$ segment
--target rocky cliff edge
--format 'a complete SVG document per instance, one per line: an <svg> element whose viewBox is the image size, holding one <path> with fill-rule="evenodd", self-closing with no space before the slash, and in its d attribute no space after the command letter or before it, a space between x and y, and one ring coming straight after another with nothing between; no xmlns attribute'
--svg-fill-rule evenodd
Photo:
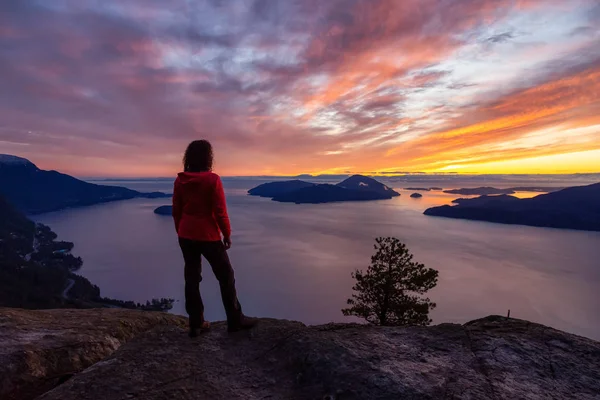
<svg viewBox="0 0 600 400"><path fill-rule="evenodd" d="M429 327L379 327L350 324L335 324L309 327L297 322L264 319L250 332L227 334L224 324L214 324L211 331L195 339L187 338L183 318L166 314L111 309L31 311L0 308L0 399L28 399L37 397L44 400L95 399L407 399L600 399L600 343L526 321L491 316L462 325L445 324Z"/></svg>

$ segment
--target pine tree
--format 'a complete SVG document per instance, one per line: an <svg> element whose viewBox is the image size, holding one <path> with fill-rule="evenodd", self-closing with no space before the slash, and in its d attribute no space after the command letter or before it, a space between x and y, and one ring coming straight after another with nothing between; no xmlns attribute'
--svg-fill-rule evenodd
<svg viewBox="0 0 600 400"><path fill-rule="evenodd" d="M344 315L361 317L371 324L386 326L413 325L430 325L429 311L437 306L428 298L421 296L437 285L438 271L413 261L413 256L405 245L396 238L387 237L377 238L375 248L376 252L371 259L371 264L365 273L361 270L356 270L351 276L357 281L353 288L355 292L347 302L350 307L342 310Z"/></svg>

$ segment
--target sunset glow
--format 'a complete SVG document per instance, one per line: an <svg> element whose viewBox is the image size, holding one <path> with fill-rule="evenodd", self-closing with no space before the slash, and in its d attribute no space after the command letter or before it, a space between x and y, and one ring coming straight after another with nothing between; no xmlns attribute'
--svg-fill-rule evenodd
<svg viewBox="0 0 600 400"><path fill-rule="evenodd" d="M55 169L80 176L171 176L179 170L182 152L190 139L207 138L215 145L216 171L224 175L291 175L305 173L392 173L411 172L502 173L569 173L600 172L600 4L594 0L355 0L153 1L8 1L0 3L0 152L27 157L44 169Z"/></svg>

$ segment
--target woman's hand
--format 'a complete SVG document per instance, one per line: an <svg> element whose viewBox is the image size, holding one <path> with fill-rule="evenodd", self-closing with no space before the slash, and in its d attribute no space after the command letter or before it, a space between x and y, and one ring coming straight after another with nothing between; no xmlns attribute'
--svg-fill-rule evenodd
<svg viewBox="0 0 600 400"><path fill-rule="evenodd" d="M226 250L230 249L232 244L231 239L230 237L227 237L223 239L223 243L225 247Z"/></svg>

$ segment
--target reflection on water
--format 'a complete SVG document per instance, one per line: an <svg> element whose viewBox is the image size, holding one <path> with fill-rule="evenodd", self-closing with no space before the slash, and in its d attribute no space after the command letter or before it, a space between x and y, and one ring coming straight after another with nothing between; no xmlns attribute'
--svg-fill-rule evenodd
<svg viewBox="0 0 600 400"><path fill-rule="evenodd" d="M400 190L402 197L384 201L311 205L284 204L245 195L249 182L226 182L229 206L234 230L234 245L230 252L236 274L241 301L247 314L299 320L311 324L345 320L340 311L351 292L351 270L368 267L373 248L373 239L378 236L395 236L406 242L417 260L440 271L439 283L429 296L439 304L433 314L434 322L463 322L491 314L505 314L509 308L512 316L539 322L600 340L600 296L598 292L600 281L600 234L428 217L422 214L423 210L434 205L446 204L458 196L435 192L424 192L421 199L409 198L412 191ZM182 261L170 218L155 215L152 211L166 200L137 199L42 215L38 220L51 226L64 239L76 242L75 253L83 257L85 263L81 273L99 286L105 296L141 301L154 297L172 297L178 300L173 311L184 314ZM209 268L205 268L202 290L209 319L224 319L217 284ZM140 182L146 190L168 190L169 182Z"/></svg>

